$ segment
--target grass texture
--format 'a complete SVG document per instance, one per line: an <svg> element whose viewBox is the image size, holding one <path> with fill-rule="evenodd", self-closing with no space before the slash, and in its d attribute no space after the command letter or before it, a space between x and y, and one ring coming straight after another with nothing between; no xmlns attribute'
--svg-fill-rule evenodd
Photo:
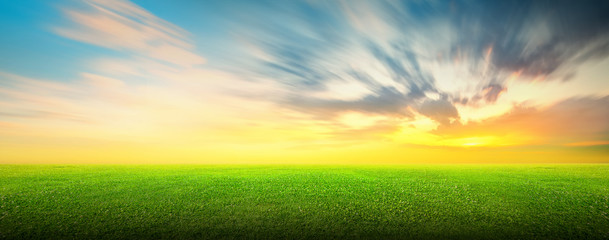
<svg viewBox="0 0 609 240"><path fill-rule="evenodd" d="M482 239L609 239L609 165L529 165L389 166L378 167L368 166L69 166L47 165L0 165L0 239Z"/></svg>

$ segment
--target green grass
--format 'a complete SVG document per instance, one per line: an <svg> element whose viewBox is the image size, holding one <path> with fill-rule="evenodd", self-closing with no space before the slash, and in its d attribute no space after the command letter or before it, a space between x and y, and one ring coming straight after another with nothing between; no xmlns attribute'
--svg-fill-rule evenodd
<svg viewBox="0 0 609 240"><path fill-rule="evenodd" d="M327 166L56 166L0 165L0 239L29 239L36 238L69 239L217 239L248 238L263 239L362 238L385 239L399 238L432 239L442 238L461 239L483 238L488 239L522 238L529 239L609 239L609 165L451 166L401 166L397 167Z"/></svg>

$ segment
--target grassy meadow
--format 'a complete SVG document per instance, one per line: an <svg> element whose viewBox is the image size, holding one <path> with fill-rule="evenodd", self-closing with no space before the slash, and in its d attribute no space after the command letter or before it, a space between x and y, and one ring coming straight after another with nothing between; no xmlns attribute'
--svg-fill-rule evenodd
<svg viewBox="0 0 609 240"><path fill-rule="evenodd" d="M364 238L369 239L504 239L509 238L542 239L609 239L609 165L504 165L417 166L101 166L17 165L0 165L0 239L297 239L335 238L348 239Z"/></svg>

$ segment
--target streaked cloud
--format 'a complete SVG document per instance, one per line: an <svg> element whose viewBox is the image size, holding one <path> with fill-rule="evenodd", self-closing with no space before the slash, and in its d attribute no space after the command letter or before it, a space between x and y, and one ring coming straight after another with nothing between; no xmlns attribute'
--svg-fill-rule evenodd
<svg viewBox="0 0 609 240"><path fill-rule="evenodd" d="M455 123L459 118L459 114L456 108L450 102L445 99L441 99L437 100L427 100L420 105L418 110L421 114L430 118L436 121L442 125L451 125L451 123Z"/></svg>
<svg viewBox="0 0 609 240"><path fill-rule="evenodd" d="M520 144L536 144L577 145L584 142L595 143L609 141L609 135L609 96L599 98L593 97L570 98L547 107L517 106L509 112L500 116L462 125L442 126L433 132L445 137L466 136L490 136L501 137L509 135L517 136L524 141Z"/></svg>
<svg viewBox="0 0 609 240"><path fill-rule="evenodd" d="M460 104L477 106L495 104L502 94L509 90L510 81L538 81L548 79L566 80L574 77L580 64L606 57L605 47L609 42L609 33L603 11L608 6L591 1L574 2L560 1L546 6L541 3L510 1L499 3L480 1L454 1L449 4L431 1L409 2L354 2L304 4L306 11L299 9L303 4L297 3L272 4L258 10L262 12L283 11L290 14L279 14L283 21L274 22L275 15L258 15L256 21L244 26L235 24L238 35L257 51L251 57L252 61L245 65L234 65L245 75L254 75L276 80L291 92L283 102L287 107L314 114L326 114L324 108L333 111L346 111L379 112L404 116L406 121L410 116L409 109L420 110L423 103L436 101L439 94L447 99L442 105ZM334 87L336 82L342 82L344 86L358 86L348 99L327 99L327 96L345 96ZM460 115L454 106L446 106L452 118ZM423 115L436 117L432 119L446 123L446 119L441 119L427 111ZM388 104L376 104L384 101Z"/></svg>
<svg viewBox="0 0 609 240"><path fill-rule="evenodd" d="M99 46L128 52L142 56L182 66L191 66L205 63L205 59L193 52L194 46L187 40L188 32L174 25L159 18L138 6L128 1L118 0L92 0L83 2L87 9L64 9L65 16L73 22L67 26L53 28L54 32L65 37Z"/></svg>

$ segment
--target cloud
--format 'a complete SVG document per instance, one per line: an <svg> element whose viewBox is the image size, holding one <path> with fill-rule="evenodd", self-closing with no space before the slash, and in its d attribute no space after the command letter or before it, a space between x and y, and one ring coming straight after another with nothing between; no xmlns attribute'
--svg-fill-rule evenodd
<svg viewBox="0 0 609 240"><path fill-rule="evenodd" d="M471 58L483 59L488 47L492 47L492 57L491 61L496 71L519 72L524 76L533 78L538 77L546 77L563 78L574 72L579 64L589 60L606 57L609 53L609 17L606 13L609 9L609 4L605 1L565 1L560 0L551 2L533 1L505 1L499 2L477 1L470 2L456 1L451 18L460 34L450 56L459 58L464 52Z"/></svg>
<svg viewBox="0 0 609 240"><path fill-rule="evenodd" d="M288 92L278 103L288 108L311 114L327 115L331 112L356 111L410 117L409 111L416 111L444 124L450 122L447 117L458 119L459 113L449 102L475 106L495 104L510 87L509 80L573 79L580 64L606 57L609 53L609 27L606 15L607 3L591 1L556 1L551 3L512 1L493 2L483 1L453 1L450 5L432 1L378 2L355 2L351 3L280 3L261 6L250 12L237 16L232 30L252 51L239 52L234 58L248 59L247 63L235 62L228 69L245 76L270 79L279 83ZM439 101L431 95L445 96L447 100ZM431 110L444 107L440 114ZM346 86L342 90L335 86ZM344 91L355 91L352 95Z"/></svg>
<svg viewBox="0 0 609 240"><path fill-rule="evenodd" d="M149 12L130 2L121 0L93 0L84 2L88 10L64 9L65 16L73 22L68 26L52 28L56 34L75 40L103 47L122 51L164 62L186 67L205 63L205 59L193 52L194 46L187 39L188 33L182 29L157 17Z"/></svg>
<svg viewBox="0 0 609 240"><path fill-rule="evenodd" d="M0 113L0 120L8 123L21 122L26 131L48 136L60 130L66 134L57 134L57 138L79 137L101 140L105 139L138 142L164 142L170 144L193 141L206 141L219 142L223 139L236 142L251 139L246 132L265 128L272 131L277 124L265 122L271 110L275 110L270 102L283 91L265 79L243 78L228 72L200 65L206 60L197 54L190 33L154 15L129 1L117 0L104 1L93 0L84 2L81 8L63 8L66 18L71 22L51 29L58 35L115 51L112 57L97 54L83 60L89 62L87 70L76 69L77 79L48 80L44 79L31 79L8 73L0 72L0 86L7 86L0 90L0 104L6 111ZM282 118L283 114L277 113L272 119Z"/></svg>
<svg viewBox="0 0 609 240"><path fill-rule="evenodd" d="M484 103L495 103L501 94L507 91L507 87L500 84L493 83L488 85L481 90L480 93L476 94L470 98L455 96L453 96L452 102L464 105L470 104L469 105L477 106L480 105L480 101L484 100L483 104Z"/></svg>
<svg viewBox="0 0 609 240"><path fill-rule="evenodd" d="M59 141L70 139L81 139L101 141L145 142L149 143L164 142L171 144L195 141L210 141L214 138L240 139L239 129L245 130L253 128L251 124L258 124L268 118L258 118L269 111L268 103L257 101L234 94L225 95L224 89L228 89L233 93L237 92L230 89L230 85L245 86L247 90L254 86L222 75L216 75L212 72L198 71L193 73L170 76L169 81L162 84L153 81L138 84L91 73L82 73L78 80L67 82L61 82L28 78L0 71L0 123L5 124L16 124L20 126L20 131L0 129L17 137L17 142L24 136L38 136ZM172 78L208 78L217 81L180 81ZM261 90L251 88L255 91L261 92ZM224 83L224 86L214 83ZM278 113L274 117L282 116Z"/></svg>
<svg viewBox="0 0 609 240"><path fill-rule="evenodd" d="M425 99L426 92L436 92L433 77L421 67L418 55L407 46L386 42L388 36L372 36L364 34L361 30L362 24L369 23L366 19L375 19L373 25L390 27L376 12L365 8L369 4L355 4L347 7L343 4L295 4L286 3L279 6L272 5L263 11L268 11L276 7L291 14L287 15L280 14L282 21L271 21L277 16L259 13L245 28L242 23L234 25L244 27L232 30L239 33L240 39L246 39L248 48L252 54L241 58L253 59L245 64L233 64L230 70L248 77L270 79L279 83L288 93L278 102L281 106L328 119L340 112L355 111L411 118L414 105ZM367 16L363 19L356 19L355 12L368 12ZM305 5L306 12L299 11Z"/></svg>
<svg viewBox="0 0 609 240"><path fill-rule="evenodd" d="M434 100L428 99L420 105L418 109L419 113L432 119L445 126L451 125L452 121L459 120L459 115L458 111L452 103L445 99Z"/></svg>
<svg viewBox="0 0 609 240"><path fill-rule="evenodd" d="M408 107L411 103L413 101L411 97L400 92L393 88L383 88L374 94L368 95L358 100L344 101L346 100L331 100L301 97L294 97L287 100L286 104L294 109L310 113L313 113L323 118L328 118L333 116L337 113L349 111L354 111L406 117L412 117L412 112Z"/></svg>
<svg viewBox="0 0 609 240"><path fill-rule="evenodd" d="M530 137L535 139L536 143L559 144L565 144L576 142L605 141L609 140L609 96L599 98L591 97L571 98L557 103L549 107L541 108L518 106L508 113L500 116L476 122L472 122L462 125L441 126L432 133L448 137L479 136L485 136L489 135L498 136L514 135L524 137Z"/></svg>
<svg viewBox="0 0 609 240"><path fill-rule="evenodd" d="M483 89L482 96L486 101L487 102L491 102L491 103L496 101L500 94L507 90L504 86L497 84L491 84L489 85Z"/></svg>

